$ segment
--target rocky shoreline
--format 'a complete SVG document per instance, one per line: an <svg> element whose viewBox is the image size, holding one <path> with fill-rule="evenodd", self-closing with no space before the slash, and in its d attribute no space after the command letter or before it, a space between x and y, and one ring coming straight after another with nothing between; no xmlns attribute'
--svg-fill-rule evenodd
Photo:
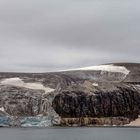
<svg viewBox="0 0 140 140"><path fill-rule="evenodd" d="M122 117L108 117L104 118L106 117L102 118L104 117L100 118L94 118L85 117L81 118L61 118L61 120L60 125L63 126L75 126L79 127L84 126L123 126L130 123L132 121L128 118Z"/></svg>

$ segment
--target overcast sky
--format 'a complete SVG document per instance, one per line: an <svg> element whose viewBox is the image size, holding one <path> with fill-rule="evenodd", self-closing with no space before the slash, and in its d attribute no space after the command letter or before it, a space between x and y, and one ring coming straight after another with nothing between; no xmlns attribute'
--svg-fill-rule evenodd
<svg viewBox="0 0 140 140"><path fill-rule="evenodd" d="M140 0L0 0L0 71L39 72L54 71L89 66L99 64L117 62L140 62Z"/></svg>

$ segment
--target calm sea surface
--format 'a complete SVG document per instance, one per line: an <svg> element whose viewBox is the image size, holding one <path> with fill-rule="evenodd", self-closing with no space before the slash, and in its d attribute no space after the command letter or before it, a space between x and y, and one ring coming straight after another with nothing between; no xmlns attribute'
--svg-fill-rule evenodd
<svg viewBox="0 0 140 140"><path fill-rule="evenodd" d="M48 128L44 129L24 128L16 128L18 129L10 128L0 128L0 140L140 140L140 128L103 128L99 127L91 128L86 128L82 127L84 128Z"/></svg>

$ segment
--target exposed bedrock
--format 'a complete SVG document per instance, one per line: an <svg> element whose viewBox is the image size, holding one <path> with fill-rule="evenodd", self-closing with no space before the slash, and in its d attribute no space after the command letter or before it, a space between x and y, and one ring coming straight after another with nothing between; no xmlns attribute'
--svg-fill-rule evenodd
<svg viewBox="0 0 140 140"><path fill-rule="evenodd" d="M127 124L138 117L140 114L140 64L124 63L118 63L116 64L110 64L97 66L93 66L84 68L80 68L72 70L58 72L40 73L0 73L0 126L41 126L64 125L72 126L76 124L79 126L84 125L122 125Z"/></svg>
<svg viewBox="0 0 140 140"><path fill-rule="evenodd" d="M1 92L0 97L0 103L1 107L3 107L5 112L12 116L33 116L37 115L41 113L45 113L46 109L42 110L43 101L44 102L46 98L46 100L48 99L43 96L42 97L43 91L39 90L31 90L29 89L16 87L6 86L5 87L3 86L0 91Z"/></svg>
<svg viewBox="0 0 140 140"><path fill-rule="evenodd" d="M49 126L56 123L56 124L59 123L59 117L56 113L52 107L52 103L51 100L53 99L54 93L51 93L45 94L46 93L42 90L36 90L18 87L10 86L1 86L0 91L0 127L1 125L12 126ZM30 124L29 122L30 120Z"/></svg>
<svg viewBox="0 0 140 140"><path fill-rule="evenodd" d="M82 117L80 118L61 118L61 120L60 125L63 126L104 126L106 125L111 126L115 125L119 126L119 125L123 126L123 125L131 123L129 122L132 120L126 117L99 117L101 118L97 117L99 118L95 117Z"/></svg>
<svg viewBox="0 0 140 140"><path fill-rule="evenodd" d="M126 117L132 119L133 119L137 118L140 113L140 93L139 86L125 85L121 84L123 85L120 85L116 86L116 88L109 91L107 90L98 89L98 90L91 92L86 91L86 92L74 89L75 90L67 90L63 91L57 95L53 101L53 107L58 114L63 118L72 118L91 117L99 117L97 118L104 117Z"/></svg>

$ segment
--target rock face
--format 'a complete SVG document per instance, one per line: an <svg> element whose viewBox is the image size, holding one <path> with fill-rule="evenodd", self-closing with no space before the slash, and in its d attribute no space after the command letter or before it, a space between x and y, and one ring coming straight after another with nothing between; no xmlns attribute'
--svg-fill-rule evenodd
<svg viewBox="0 0 140 140"><path fill-rule="evenodd" d="M115 90L110 91L106 91L100 90L89 92L80 91L72 90L74 91L66 90L68 91L63 91L57 95L53 101L53 106L55 110L61 117L67 118L71 118L90 117L94 117L98 118L103 117L126 117L132 119L133 119L137 118L140 112L140 91L139 87L135 86L127 85L118 85Z"/></svg>
<svg viewBox="0 0 140 140"><path fill-rule="evenodd" d="M140 64L124 63L119 63L117 64L110 64L98 66L84 68L67 71L47 73L0 73L0 126L20 126L24 127L35 126L43 127L55 125L77 126L90 125L122 125L127 124L139 117L140 111Z"/></svg>
<svg viewBox="0 0 140 140"><path fill-rule="evenodd" d="M93 117L82 117L80 118L62 118L60 124L62 126L104 126L106 125L111 126L115 125L116 126L122 126L130 123L131 120L129 118L123 117L99 117L101 118L97 117L99 118Z"/></svg>
<svg viewBox="0 0 140 140"><path fill-rule="evenodd" d="M55 119L54 117L59 118L59 117L52 108L51 106L51 102L48 100L48 96L50 96L42 93L45 93L41 90L33 90L19 87L7 86L1 86L0 93L0 103L1 109L0 116L4 117L4 116L8 117L9 125L12 126L19 126L23 124L24 127L26 123L28 127L32 124L27 124L27 122L26 121L30 120L37 121L39 126L45 126L52 125L52 122L56 120ZM40 124L39 120L42 121L43 121L47 124ZM2 119L4 119L3 117Z"/></svg>

